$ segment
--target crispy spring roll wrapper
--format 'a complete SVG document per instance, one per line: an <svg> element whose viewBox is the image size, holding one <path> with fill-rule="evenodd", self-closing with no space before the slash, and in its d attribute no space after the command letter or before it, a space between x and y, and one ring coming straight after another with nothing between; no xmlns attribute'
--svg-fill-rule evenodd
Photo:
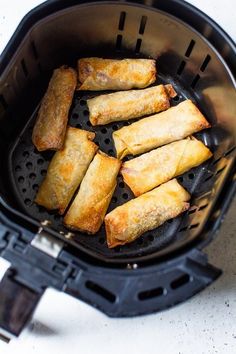
<svg viewBox="0 0 236 354"><path fill-rule="evenodd" d="M58 209L60 214L63 214L76 190L80 184L92 159L99 147L92 141L95 137L95 133L70 127L68 127L65 140L65 144L63 149L55 153L49 165L46 177L40 187L35 200L36 203L43 206L48 209L53 210Z"/></svg>
<svg viewBox="0 0 236 354"><path fill-rule="evenodd" d="M45 94L42 100L37 119L33 130L32 139L33 143L38 151L49 150L59 150L63 147L67 124L69 111L72 101L77 82L77 76L76 71L71 68L64 66L54 70L54 71Z"/></svg>
<svg viewBox="0 0 236 354"><path fill-rule="evenodd" d="M105 218L105 223L108 248L110 248L132 242L147 231L152 230L163 224L166 221L177 216L189 208L189 203L186 202L190 199L189 193L178 183L176 179L174 179L142 195L137 198L133 199L111 211Z"/></svg>
<svg viewBox="0 0 236 354"><path fill-rule="evenodd" d="M81 90L127 90L133 88L144 88L155 82L156 78L156 64L155 60L149 59L125 59L119 60L99 58L95 57L78 59L78 73L80 85L78 89Z"/></svg>
<svg viewBox="0 0 236 354"><path fill-rule="evenodd" d="M146 152L158 147L183 138L201 130L210 127L209 123L194 104L193 104L191 100L185 100L185 101L163 112L140 120L130 125L113 132L113 137L118 159L121 159L129 154L136 155Z"/></svg>
<svg viewBox="0 0 236 354"><path fill-rule="evenodd" d="M176 93L172 85L160 85L140 90L123 91L99 96L87 100L89 111L89 118L92 125L102 125L117 121L121 121L140 117L146 115L148 115L165 110L170 107L170 97L175 97Z"/></svg>
<svg viewBox="0 0 236 354"><path fill-rule="evenodd" d="M135 196L138 196L179 175L184 173L192 168L201 164L212 156L211 151L200 141L194 138L189 138L174 142L153 150L138 157L123 163L121 173L125 182L131 189Z"/></svg>
<svg viewBox="0 0 236 354"><path fill-rule="evenodd" d="M109 156L99 151L95 156L88 169L77 194L64 219L65 226L71 229L74 229L91 234L95 234L99 229L103 221L112 196L117 184L116 180L121 164L121 162L117 159Z"/></svg>

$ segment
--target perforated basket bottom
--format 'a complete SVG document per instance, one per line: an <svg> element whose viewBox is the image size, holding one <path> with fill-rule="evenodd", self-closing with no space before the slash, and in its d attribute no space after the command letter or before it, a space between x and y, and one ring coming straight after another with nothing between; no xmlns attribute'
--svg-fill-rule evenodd
<svg viewBox="0 0 236 354"><path fill-rule="evenodd" d="M12 182L15 191L17 202L22 211L35 219L42 221L48 219L51 223L51 227L62 234L68 233L68 230L63 226L62 221L63 217L54 212L50 212L34 203L35 196L42 181L46 174L47 168L54 152L38 152L34 147L31 140L32 131L36 116L37 110L29 121L22 133L15 143L11 152L9 161L11 170ZM205 211L206 205L193 208L182 216L169 221L160 227L145 234L135 241L124 246L113 249L108 249L106 242L104 224L97 234L92 236L78 232L73 232L74 235L73 240L78 244L82 245L94 253L110 258L123 258L140 256L149 254L160 250L174 242L193 236L193 232L196 234L206 215ZM112 139L112 132L125 125L129 124L134 121L124 122L119 122L99 127L92 127L88 118L89 114L85 99L102 93L100 92L76 92L74 97L69 120L69 125L88 130L95 131L96 135L95 141L100 147L100 149L110 155L115 156L115 151ZM191 194L196 195L209 189L209 182L202 183L213 174L208 167L212 162L211 160L203 165L190 171L177 179ZM109 211L133 198L132 193L124 183L121 176L118 176L118 182L108 210ZM191 98L194 102L195 100L193 96L177 83L172 81L169 77L159 77L156 84L165 83L172 83L179 95L171 101L172 107L187 98ZM200 139L214 151L215 148L210 129L195 135ZM197 214L197 223L194 217L193 213Z"/></svg>

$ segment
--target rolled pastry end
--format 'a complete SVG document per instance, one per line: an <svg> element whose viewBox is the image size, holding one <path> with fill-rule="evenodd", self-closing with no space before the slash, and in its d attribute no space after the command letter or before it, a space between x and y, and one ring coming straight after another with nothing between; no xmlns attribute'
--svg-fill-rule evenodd
<svg viewBox="0 0 236 354"><path fill-rule="evenodd" d="M121 140L119 136L115 131L112 136L113 136L114 143L116 151L117 157L117 158L121 160L122 159L127 155L130 153L130 152L127 146L123 140L122 139Z"/></svg>
<svg viewBox="0 0 236 354"><path fill-rule="evenodd" d="M165 89L167 93L170 98L173 98L177 96L177 94L175 90L171 84L166 84L168 85L164 85Z"/></svg>

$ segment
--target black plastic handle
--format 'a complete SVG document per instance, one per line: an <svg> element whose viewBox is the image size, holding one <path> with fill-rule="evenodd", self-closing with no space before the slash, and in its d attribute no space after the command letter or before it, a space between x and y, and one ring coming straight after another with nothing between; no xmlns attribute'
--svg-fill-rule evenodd
<svg viewBox="0 0 236 354"><path fill-rule="evenodd" d="M19 283L14 279L14 273L12 269L9 269L5 274L0 284L0 331L3 330L5 338L8 333L10 337L11 336L18 336L26 324L30 319L42 294L43 293L38 293Z"/></svg>

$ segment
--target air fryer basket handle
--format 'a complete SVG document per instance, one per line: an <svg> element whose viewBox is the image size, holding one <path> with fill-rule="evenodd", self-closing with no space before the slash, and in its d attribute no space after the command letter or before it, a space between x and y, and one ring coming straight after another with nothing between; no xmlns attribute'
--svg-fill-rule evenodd
<svg viewBox="0 0 236 354"><path fill-rule="evenodd" d="M11 268L5 274L0 284L0 333L2 333L4 337L18 336L26 324L30 319L42 294L42 293L37 292L18 282L14 278L14 272Z"/></svg>

